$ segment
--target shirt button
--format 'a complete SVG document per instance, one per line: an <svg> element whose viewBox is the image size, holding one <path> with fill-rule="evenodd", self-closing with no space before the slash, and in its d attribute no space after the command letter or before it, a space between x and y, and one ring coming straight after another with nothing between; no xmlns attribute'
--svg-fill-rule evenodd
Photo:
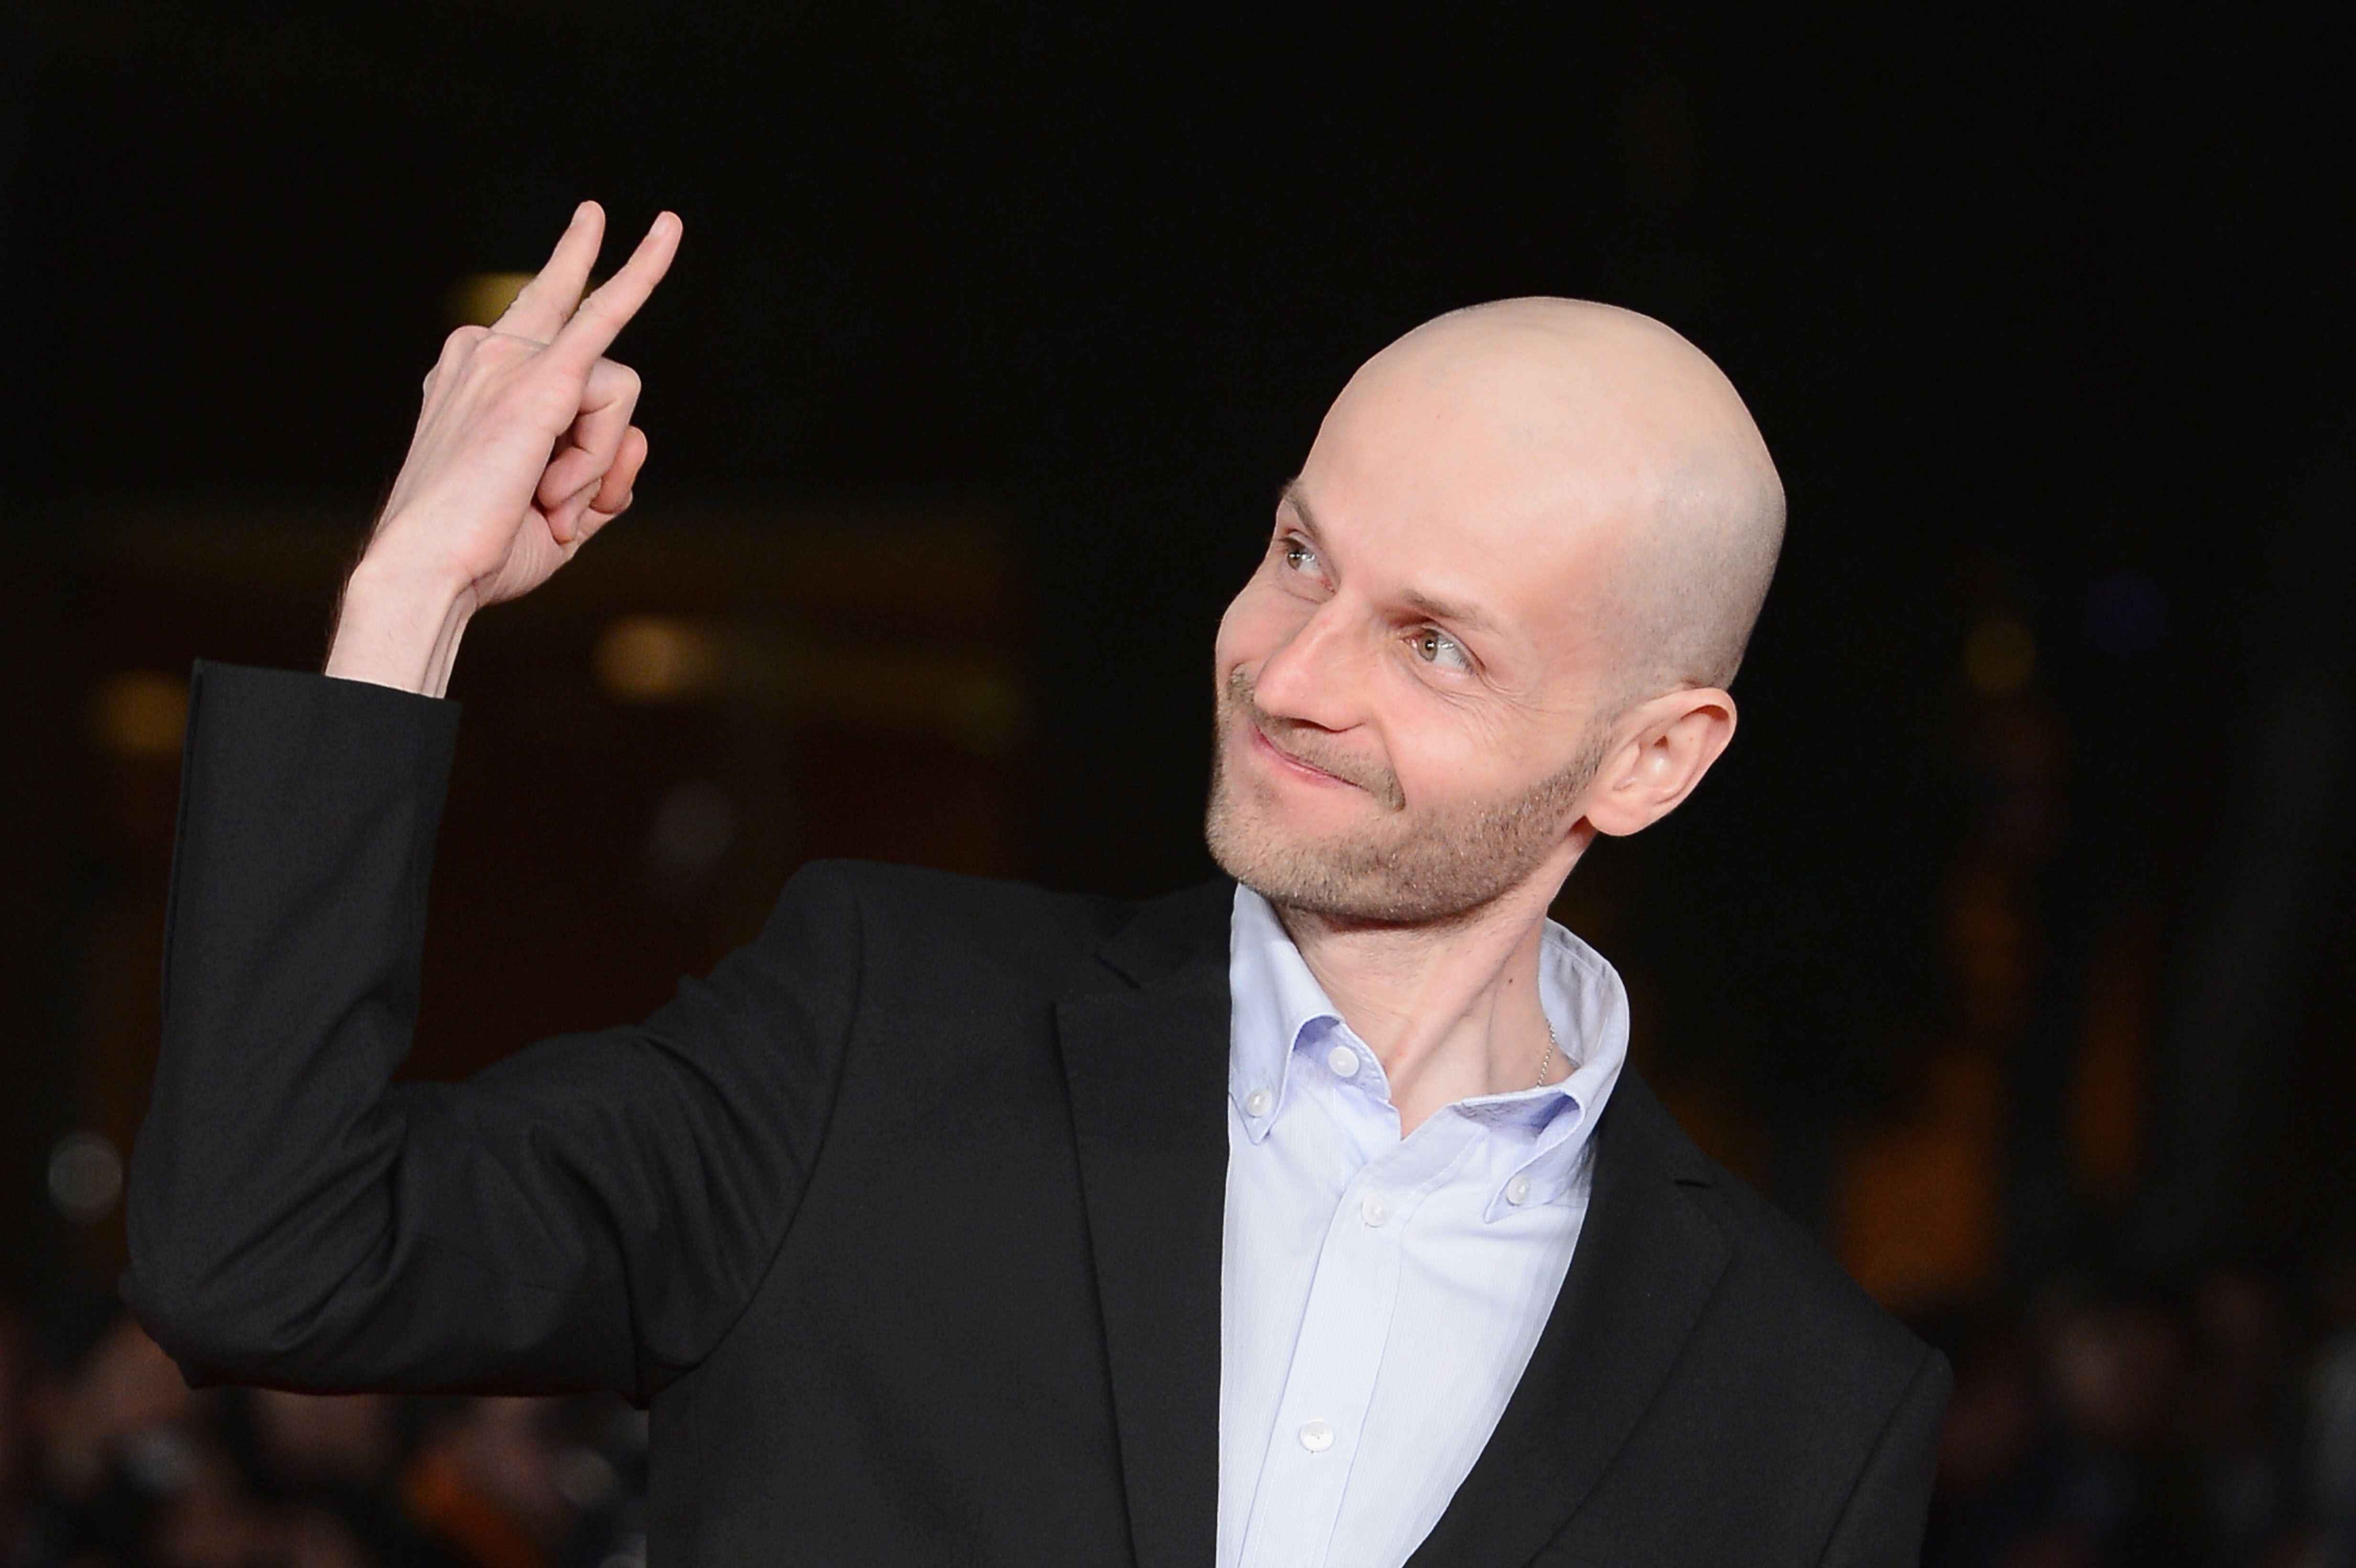
<svg viewBox="0 0 2356 1568"><path fill-rule="evenodd" d="M1505 1196L1509 1203L1517 1206L1525 1204L1530 1197L1532 1187L1531 1179L1526 1174L1517 1174L1509 1180L1505 1188Z"/></svg>
<svg viewBox="0 0 2356 1568"><path fill-rule="evenodd" d="M1345 1079L1354 1078L1360 1070L1361 1063L1358 1055L1345 1044L1337 1044L1332 1048L1327 1059L1330 1070L1337 1076Z"/></svg>
<svg viewBox="0 0 2356 1568"><path fill-rule="evenodd" d="M1312 1454L1321 1453L1331 1447L1334 1440L1334 1431L1330 1423L1321 1419L1309 1421L1299 1429L1299 1439L1304 1448Z"/></svg>
<svg viewBox="0 0 2356 1568"><path fill-rule="evenodd" d="M1248 1115L1255 1118L1266 1115L1272 1105L1273 1097L1266 1088L1255 1088L1247 1094L1244 1104Z"/></svg>
<svg viewBox="0 0 2356 1568"><path fill-rule="evenodd" d="M1370 1227L1378 1227L1385 1223L1389 1216L1387 1204L1376 1195L1369 1194L1362 1201L1361 1212L1364 1222Z"/></svg>

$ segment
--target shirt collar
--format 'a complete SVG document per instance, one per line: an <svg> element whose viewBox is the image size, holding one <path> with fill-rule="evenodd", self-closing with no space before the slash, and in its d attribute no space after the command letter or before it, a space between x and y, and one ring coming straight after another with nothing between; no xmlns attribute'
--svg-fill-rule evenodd
<svg viewBox="0 0 2356 1568"><path fill-rule="evenodd" d="M1253 1141L1262 1141L1283 1106L1292 1052L1308 1034L1323 1035L1340 1024L1340 1017L1264 897L1238 882L1231 924L1231 1093Z"/></svg>
<svg viewBox="0 0 2356 1568"><path fill-rule="evenodd" d="M1502 1128L1522 1128L1529 1140L1527 1157L1512 1161L1487 1206L1490 1220L1516 1207L1556 1200L1573 1187L1587 1140L1625 1062L1630 1015L1623 984L1610 962L1567 929L1549 920L1545 928L1540 959L1539 1000L1571 1072L1547 1089L1466 1099L1451 1109ZM1230 1093L1250 1141L1262 1142L1283 1116L1296 1055L1346 1028L1265 897L1239 883L1236 888L1231 925L1231 1023ZM1523 1195L1517 1206L1508 1195L1516 1189Z"/></svg>

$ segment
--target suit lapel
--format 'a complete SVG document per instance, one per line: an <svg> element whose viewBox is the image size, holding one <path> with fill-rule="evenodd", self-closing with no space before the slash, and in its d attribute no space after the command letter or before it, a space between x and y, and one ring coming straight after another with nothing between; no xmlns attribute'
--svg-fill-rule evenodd
<svg viewBox="0 0 2356 1568"><path fill-rule="evenodd" d="M1709 1184L1708 1170L1648 1089L1630 1071L1616 1087L1596 1134L1594 1183L1582 1233L1547 1326L1493 1436L1428 1538L1409 1561L1409 1568L1498 1568L1526 1563L1562 1529L1628 1438L1663 1384L1731 1255L1726 1237L1683 1187Z"/></svg>
<svg viewBox="0 0 2356 1568"><path fill-rule="evenodd" d="M1198 1568L1215 1557L1223 1230L1227 1158L1226 1084L1231 1025L1227 935L1231 885L1221 882L1149 907L1102 954L1130 984L1066 998L1056 1008L1103 1318L1133 1548L1140 1568ZM1731 1256L1727 1239L1685 1188L1710 1184L1709 1169L1633 1070L1621 1078L1596 1134L1594 1187L1579 1245L1547 1323L1493 1436L1409 1568L1518 1568L1563 1529L1655 1399Z"/></svg>
<svg viewBox="0 0 2356 1568"><path fill-rule="evenodd" d="M1133 1548L1139 1568L1196 1568L1214 1560L1216 1531L1223 1227L1227 1157L1226 1098L1230 1028L1227 915L1231 889L1223 883L1151 906L1106 949L1105 957L1132 986L1065 999L1056 1009L1104 1323Z"/></svg>

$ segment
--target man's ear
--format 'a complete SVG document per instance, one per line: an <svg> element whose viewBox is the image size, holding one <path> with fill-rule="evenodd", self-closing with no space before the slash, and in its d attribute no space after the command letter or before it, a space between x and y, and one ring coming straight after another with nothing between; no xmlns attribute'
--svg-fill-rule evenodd
<svg viewBox="0 0 2356 1568"><path fill-rule="evenodd" d="M1725 689L1707 688L1674 691L1634 706L1615 724L1612 746L1590 786L1584 816L1598 832L1615 837L1630 836L1663 817L1685 800L1730 743L1738 722L1734 700Z"/></svg>

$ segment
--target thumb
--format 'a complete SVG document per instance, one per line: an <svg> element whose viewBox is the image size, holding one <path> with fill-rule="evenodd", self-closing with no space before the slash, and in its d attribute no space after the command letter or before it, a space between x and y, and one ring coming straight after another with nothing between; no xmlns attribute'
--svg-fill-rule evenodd
<svg viewBox="0 0 2356 1568"><path fill-rule="evenodd" d="M603 484L603 475L593 475L587 482L568 495L554 507L545 509L552 536L559 545L571 545L586 539L588 532L581 528L581 521L592 500L596 497Z"/></svg>

